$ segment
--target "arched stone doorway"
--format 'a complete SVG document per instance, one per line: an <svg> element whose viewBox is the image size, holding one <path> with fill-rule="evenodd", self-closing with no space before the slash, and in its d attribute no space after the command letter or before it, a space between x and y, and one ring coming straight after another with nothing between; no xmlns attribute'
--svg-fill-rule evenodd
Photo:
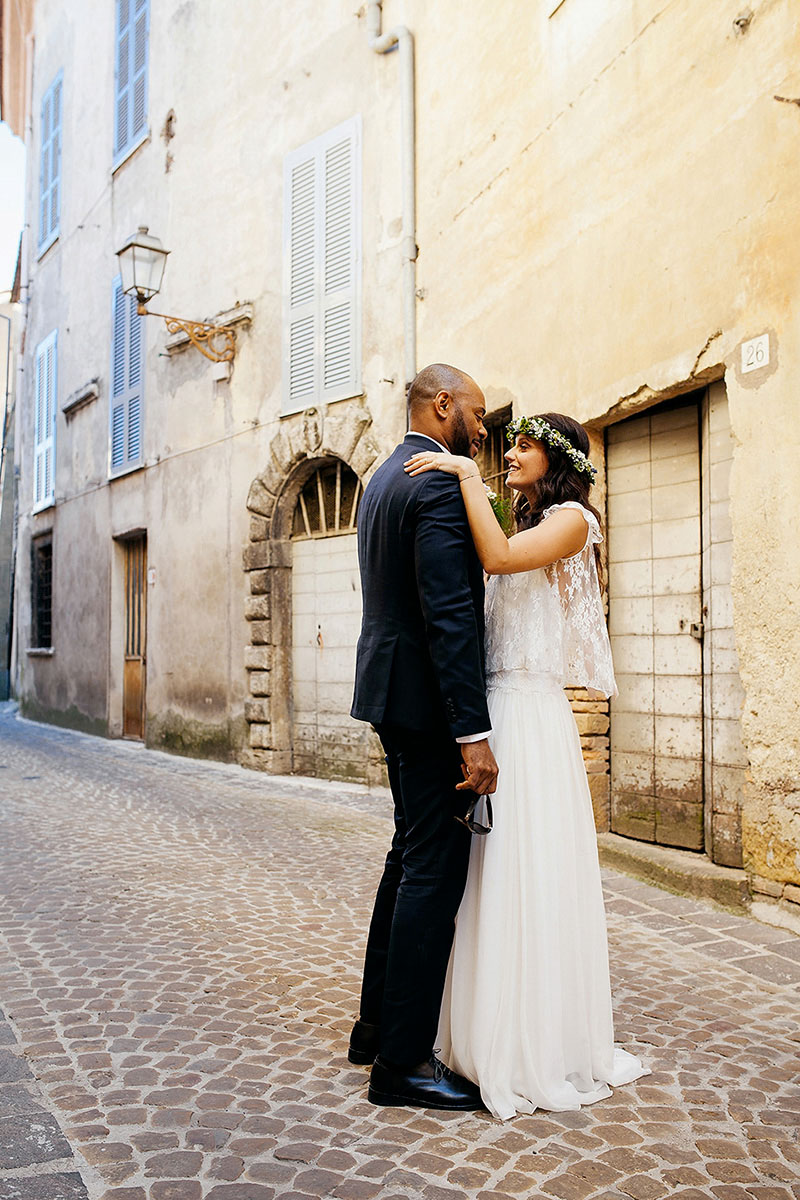
<svg viewBox="0 0 800 1200"><path fill-rule="evenodd" d="M302 773L374 783L382 779L382 762L377 740L367 727L349 720L346 698L353 666L347 662L355 615L346 597L357 585L354 522L357 503L364 486L378 462L380 449L370 431L371 417L364 407L353 405L331 417L316 408L284 419L270 446L267 467L251 484L247 504L251 515L249 543L243 556L250 589L245 612L251 637L244 653L250 694L244 706L250 741L243 755L244 764L274 773ZM342 610L342 619L334 620L337 603ZM295 596L295 570L299 592Z"/></svg>

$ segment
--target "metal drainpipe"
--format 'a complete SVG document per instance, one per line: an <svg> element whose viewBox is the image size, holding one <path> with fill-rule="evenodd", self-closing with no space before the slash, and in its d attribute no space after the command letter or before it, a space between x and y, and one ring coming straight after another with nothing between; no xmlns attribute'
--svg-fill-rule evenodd
<svg viewBox="0 0 800 1200"><path fill-rule="evenodd" d="M382 35L382 0L370 0L367 7L367 28L369 45L376 53L385 54L397 44L399 51L401 86L402 157L403 190L402 215L403 296L404 302L404 366L406 387L416 375L416 262L418 251L416 240L415 178L416 172L415 143L415 71L413 35L407 27L399 26Z"/></svg>

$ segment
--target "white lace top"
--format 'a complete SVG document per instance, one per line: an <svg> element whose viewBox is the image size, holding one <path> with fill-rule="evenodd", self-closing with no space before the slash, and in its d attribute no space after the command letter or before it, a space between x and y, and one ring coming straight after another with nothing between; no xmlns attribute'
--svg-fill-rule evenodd
<svg viewBox="0 0 800 1200"><path fill-rule="evenodd" d="M519 671L554 677L561 686L580 686L611 696L617 694L607 628L602 604L593 546L603 539L596 518L580 504L570 501L549 507L543 515L543 521L560 508L576 508L584 515L588 526L586 542L581 552L542 568L513 574L493 576L488 581L486 595L486 658L488 687L500 672Z"/></svg>

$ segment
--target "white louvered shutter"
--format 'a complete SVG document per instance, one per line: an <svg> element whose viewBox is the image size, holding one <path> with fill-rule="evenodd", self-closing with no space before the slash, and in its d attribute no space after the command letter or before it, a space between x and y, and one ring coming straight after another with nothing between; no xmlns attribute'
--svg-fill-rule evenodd
<svg viewBox="0 0 800 1200"><path fill-rule="evenodd" d="M360 161L360 119L354 118L287 156L285 171L284 231L285 273L284 375L284 412L294 412L313 405L361 393L360 363L360 232L361 228Z"/></svg>
<svg viewBox="0 0 800 1200"><path fill-rule="evenodd" d="M46 353L45 362L45 426L46 434L44 446L44 477L45 499L52 502L54 495L54 476L55 472L54 453L57 370L56 347L56 337L55 332L51 337Z"/></svg>
<svg viewBox="0 0 800 1200"><path fill-rule="evenodd" d="M315 366L317 331L316 272L317 264L316 159L314 155L297 163L291 170L289 188L290 232L289 236L288 405L292 411L313 403L315 390Z"/></svg>
<svg viewBox="0 0 800 1200"><path fill-rule="evenodd" d="M143 318L138 315L135 298L127 296L122 292L121 279L114 282L112 309L112 350L110 412L110 467L112 473L137 464L141 460L142 452Z"/></svg>
<svg viewBox="0 0 800 1200"><path fill-rule="evenodd" d="M322 307L323 311L322 381L323 399L334 399L344 391L349 395L359 390L355 356L356 295L355 280L357 261L357 199L355 191L357 146L354 135L350 133L325 149L323 165L324 211L324 265Z"/></svg>
<svg viewBox="0 0 800 1200"><path fill-rule="evenodd" d="M34 460L34 506L41 505L44 494L44 448L42 444L42 433L45 423L44 417L45 397L45 356L40 346L36 352L35 365Z"/></svg>
<svg viewBox="0 0 800 1200"><path fill-rule="evenodd" d="M55 421L57 386L57 330L53 332L37 346L35 355L34 436L34 508L41 508L54 501L55 448Z"/></svg>

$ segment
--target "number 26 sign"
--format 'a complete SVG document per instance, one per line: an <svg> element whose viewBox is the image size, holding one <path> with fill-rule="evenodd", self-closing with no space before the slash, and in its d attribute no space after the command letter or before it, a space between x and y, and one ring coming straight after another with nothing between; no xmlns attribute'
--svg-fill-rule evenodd
<svg viewBox="0 0 800 1200"><path fill-rule="evenodd" d="M741 343L741 369L742 375L768 366L770 361L770 353L769 334L765 333Z"/></svg>

